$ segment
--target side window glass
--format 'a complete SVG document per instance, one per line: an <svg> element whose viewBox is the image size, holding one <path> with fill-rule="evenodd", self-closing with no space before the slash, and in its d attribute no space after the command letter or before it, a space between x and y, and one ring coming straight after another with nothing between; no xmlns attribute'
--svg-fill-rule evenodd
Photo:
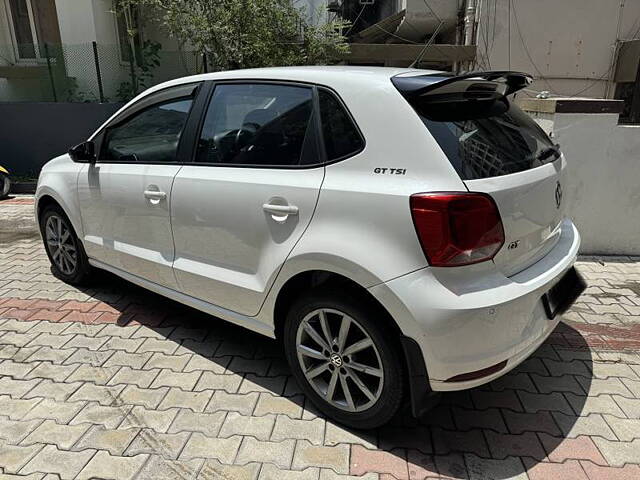
<svg viewBox="0 0 640 480"><path fill-rule="evenodd" d="M309 162L307 151L315 141L312 118L313 106L312 89L307 87L267 84L223 84L216 86L207 111L197 148L196 161L218 164L269 166L294 166Z"/></svg>
<svg viewBox="0 0 640 480"><path fill-rule="evenodd" d="M327 157L328 161L336 160L356 153L363 148L363 140L357 128L353 122L350 116L336 96L327 90L319 89L319 99L322 129Z"/></svg>
<svg viewBox="0 0 640 480"><path fill-rule="evenodd" d="M101 151L100 160L158 163L175 162L180 138L192 104L192 98L181 98L150 106L117 126L107 129Z"/></svg>

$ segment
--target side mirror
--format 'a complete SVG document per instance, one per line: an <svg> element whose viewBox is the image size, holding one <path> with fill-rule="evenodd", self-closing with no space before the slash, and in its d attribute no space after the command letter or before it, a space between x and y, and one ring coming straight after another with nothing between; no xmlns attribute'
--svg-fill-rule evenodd
<svg viewBox="0 0 640 480"><path fill-rule="evenodd" d="M82 162L95 163L96 159L95 148L95 144L91 141L86 141L71 148L68 152L69 155L74 162Z"/></svg>

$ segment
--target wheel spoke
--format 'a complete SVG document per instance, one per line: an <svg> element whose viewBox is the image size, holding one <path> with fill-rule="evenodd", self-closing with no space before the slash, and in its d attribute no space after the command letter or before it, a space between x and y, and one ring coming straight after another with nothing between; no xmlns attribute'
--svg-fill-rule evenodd
<svg viewBox="0 0 640 480"><path fill-rule="evenodd" d="M326 398L331 402L333 401L333 397L335 393L335 390L337 382L339 377L339 373L338 369L335 369L332 373L330 381L327 390Z"/></svg>
<svg viewBox="0 0 640 480"><path fill-rule="evenodd" d="M326 359L322 352L319 352L307 346L303 345L298 345L297 349L299 353L305 356L316 359L326 361Z"/></svg>
<svg viewBox="0 0 640 480"><path fill-rule="evenodd" d="M367 337L353 344L348 347L343 351L343 355L351 355L367 348L373 345L372 340Z"/></svg>
<svg viewBox="0 0 640 480"><path fill-rule="evenodd" d="M345 365L348 369L352 369L361 372L378 377L382 377L383 373L381 369L369 366L356 362L352 361Z"/></svg>
<svg viewBox="0 0 640 480"><path fill-rule="evenodd" d="M322 310L319 313L319 322L326 341L330 348L332 346L333 340L328 324L326 312Z"/></svg>
<svg viewBox="0 0 640 480"><path fill-rule="evenodd" d="M61 254L61 249L56 247L54 251L52 253L52 258L55 260L53 261L57 261L58 258Z"/></svg>
<svg viewBox="0 0 640 480"><path fill-rule="evenodd" d="M55 222L57 223L57 237L59 240L62 236L62 224L61 220L57 217L52 217L55 218Z"/></svg>
<svg viewBox="0 0 640 480"><path fill-rule="evenodd" d="M362 381L356 372L352 370L350 373L351 377L356 385L367 397L370 401L375 399L375 396L369 389Z"/></svg>
<svg viewBox="0 0 640 480"><path fill-rule="evenodd" d="M344 348L348 336L350 325L351 325L351 321L347 316L343 316L342 319L338 336L338 343L339 351L342 352Z"/></svg>
<svg viewBox="0 0 640 480"><path fill-rule="evenodd" d="M327 363L323 363L318 366L312 368L306 371L305 374L308 379L312 379L316 377L325 371L328 370L329 367Z"/></svg>
<svg viewBox="0 0 640 480"><path fill-rule="evenodd" d="M65 230L65 231L60 240L62 243L66 243L70 236L70 234L68 230Z"/></svg>
<svg viewBox="0 0 640 480"><path fill-rule="evenodd" d="M47 237L54 241L57 240L55 230L53 225L52 218L47 221L46 229L47 233Z"/></svg>
<svg viewBox="0 0 640 480"><path fill-rule="evenodd" d="M327 343L317 331L307 322L304 326L304 331L319 345L323 348L330 351L331 349Z"/></svg>
<svg viewBox="0 0 640 480"><path fill-rule="evenodd" d="M355 410L355 404L352 397L349 386L348 385L347 379L344 375L340 375L340 381L343 392L345 396L345 399L350 410Z"/></svg>

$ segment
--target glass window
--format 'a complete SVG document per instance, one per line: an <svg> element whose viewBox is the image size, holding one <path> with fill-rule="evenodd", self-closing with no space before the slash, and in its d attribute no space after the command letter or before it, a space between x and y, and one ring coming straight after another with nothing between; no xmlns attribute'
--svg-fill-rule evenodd
<svg viewBox="0 0 640 480"><path fill-rule="evenodd" d="M463 97L441 101L415 100L413 105L425 125L442 149L462 180L482 179L525 171L556 160L560 155L559 151L546 134L534 121L514 104L504 97L470 101Z"/></svg>
<svg viewBox="0 0 640 480"><path fill-rule="evenodd" d="M38 57L38 44L40 57L44 57L43 44L59 46L61 42L55 4L55 0L9 0L8 4L12 20L18 57L22 59L34 59ZM32 27L35 26L35 36Z"/></svg>
<svg viewBox="0 0 640 480"><path fill-rule="evenodd" d="M320 112L322 121L322 128L327 158L330 161L345 157L354 154L363 148L363 140L357 128L354 124L350 116L341 103L334 95L328 91L321 89L319 93Z"/></svg>
<svg viewBox="0 0 640 480"><path fill-rule="evenodd" d="M175 162L179 141L191 107L192 98L183 98L151 106L120 124L107 130L102 149L101 160L123 161L153 163Z"/></svg>
<svg viewBox="0 0 640 480"><path fill-rule="evenodd" d="M317 162L310 161L306 152L313 149L315 141L312 118L313 106L312 89L304 87L266 84L225 84L216 87L208 108L197 149L196 162L224 164L268 166L292 166Z"/></svg>

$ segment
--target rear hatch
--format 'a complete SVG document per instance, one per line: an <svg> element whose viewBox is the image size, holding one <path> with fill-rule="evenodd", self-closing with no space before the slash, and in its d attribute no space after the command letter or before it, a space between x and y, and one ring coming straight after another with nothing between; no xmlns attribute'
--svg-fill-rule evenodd
<svg viewBox="0 0 640 480"><path fill-rule="evenodd" d="M529 84L532 79L525 74L514 72L483 72L459 76L423 75L397 76L392 79L393 83L412 106L443 151L469 191L486 193L492 197L498 207L504 228L505 243L492 260L507 277L513 275L533 264L549 252L559 238L565 203L562 197L565 171L564 162L558 147L536 123L510 100L508 96Z"/></svg>

